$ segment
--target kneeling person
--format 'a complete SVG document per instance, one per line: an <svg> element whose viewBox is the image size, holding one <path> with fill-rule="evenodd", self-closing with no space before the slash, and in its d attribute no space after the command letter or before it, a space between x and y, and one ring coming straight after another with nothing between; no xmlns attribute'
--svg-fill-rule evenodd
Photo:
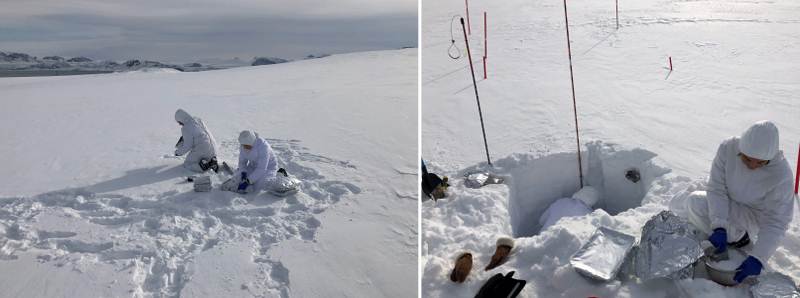
<svg viewBox="0 0 800 298"><path fill-rule="evenodd" d="M218 167L216 157L216 141L203 122L200 118L193 117L182 109L178 109L175 114L175 119L181 127L181 137L176 145L175 156L181 156L188 153L184 162L184 167L195 172L203 172L209 169L213 169L214 171L218 171Z"/></svg>
<svg viewBox="0 0 800 298"><path fill-rule="evenodd" d="M240 148L238 168L235 172L234 177L223 185L223 189L244 193L252 192L267 188L275 180L278 166L276 158L271 147L265 139L259 137L255 132L245 130L241 132L239 136Z"/></svg>

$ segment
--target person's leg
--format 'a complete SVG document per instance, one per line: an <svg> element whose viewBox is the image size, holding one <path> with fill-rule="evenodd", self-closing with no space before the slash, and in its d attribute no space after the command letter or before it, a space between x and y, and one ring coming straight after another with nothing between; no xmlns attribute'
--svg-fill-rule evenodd
<svg viewBox="0 0 800 298"><path fill-rule="evenodd" d="M711 235L712 231L708 208L708 201L706 191L694 191L687 196L686 201L686 208L689 222L707 235ZM733 201L729 201L729 222L727 227L725 227L728 237L728 242L735 242L742 238L748 230L752 230L754 226L753 221L754 216L746 207Z"/></svg>
<svg viewBox="0 0 800 298"><path fill-rule="evenodd" d="M708 208L707 195L706 191L695 191L690 193L685 200L687 216L688 221L705 234L710 235L712 232L710 225L711 225Z"/></svg>

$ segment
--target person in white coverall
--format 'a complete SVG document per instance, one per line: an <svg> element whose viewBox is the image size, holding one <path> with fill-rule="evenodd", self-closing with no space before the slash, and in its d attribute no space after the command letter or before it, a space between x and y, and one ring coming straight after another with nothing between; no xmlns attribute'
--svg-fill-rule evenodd
<svg viewBox="0 0 800 298"><path fill-rule="evenodd" d="M234 178L238 179L235 191L243 193L256 191L262 189L266 189L275 180L278 168L277 160L271 147L266 140L260 137L254 132L245 130L240 133L239 140L241 145L240 150L238 168L235 173Z"/></svg>
<svg viewBox="0 0 800 298"><path fill-rule="evenodd" d="M541 230L544 230L553 225L560 219L564 217L577 216L581 216L589 214L592 212L592 208L600 198L599 192L594 188L590 186L585 186L570 197L558 199L548 207L539 219L539 222L542 227Z"/></svg>
<svg viewBox="0 0 800 298"><path fill-rule="evenodd" d="M728 246L745 247L750 243L749 235L758 235L748 257L738 268L734 279L741 283L747 276L757 276L779 245L793 217L794 199L792 192L792 174L789 164L779 149L779 135L777 127L770 121L759 121L748 128L741 137L732 137L725 140L720 144L712 164L707 191L696 191L691 193L686 202L689 220L699 229L710 235L708 239L716 248L716 253L724 252Z"/></svg>
<svg viewBox="0 0 800 298"><path fill-rule="evenodd" d="M176 145L175 156L181 156L188 153L184 162L184 167L195 172L203 172L209 169L218 170L216 159L216 142L213 136L208 130L203 121L199 118L193 117L182 109L178 109L175 113L175 119L181 126L181 137Z"/></svg>

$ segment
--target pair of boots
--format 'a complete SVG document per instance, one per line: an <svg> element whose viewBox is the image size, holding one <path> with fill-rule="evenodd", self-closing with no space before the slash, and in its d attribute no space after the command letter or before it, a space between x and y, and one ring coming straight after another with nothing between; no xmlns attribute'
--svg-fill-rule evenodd
<svg viewBox="0 0 800 298"><path fill-rule="evenodd" d="M199 161L199 165L200 167L203 171L207 171L208 169L212 169L216 173L220 172L219 171L219 165L218 165L216 157L212 157L210 160L204 158Z"/></svg>
<svg viewBox="0 0 800 298"><path fill-rule="evenodd" d="M490 263L485 267L485 271L493 269L504 263L508 258L514 246L514 239L507 237L501 237L496 242L496 249L494 254L491 258ZM450 276L450 280L457 283L463 283L466 279L470 272L473 264L472 255L470 252L464 252L456 255L456 262Z"/></svg>

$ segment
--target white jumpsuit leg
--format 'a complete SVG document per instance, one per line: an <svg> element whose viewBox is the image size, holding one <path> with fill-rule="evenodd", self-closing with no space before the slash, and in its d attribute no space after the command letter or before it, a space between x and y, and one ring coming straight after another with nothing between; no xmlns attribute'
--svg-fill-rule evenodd
<svg viewBox="0 0 800 298"><path fill-rule="evenodd" d="M730 220L729 227L725 227L728 235L728 242L734 242L739 240L747 232L752 236L758 234L758 226L755 215L749 208L731 200L730 203L729 216ZM707 195L706 191L694 191L688 195L685 202L689 222L695 225L701 231L709 235L713 232L711 229L711 222L709 216Z"/></svg>

